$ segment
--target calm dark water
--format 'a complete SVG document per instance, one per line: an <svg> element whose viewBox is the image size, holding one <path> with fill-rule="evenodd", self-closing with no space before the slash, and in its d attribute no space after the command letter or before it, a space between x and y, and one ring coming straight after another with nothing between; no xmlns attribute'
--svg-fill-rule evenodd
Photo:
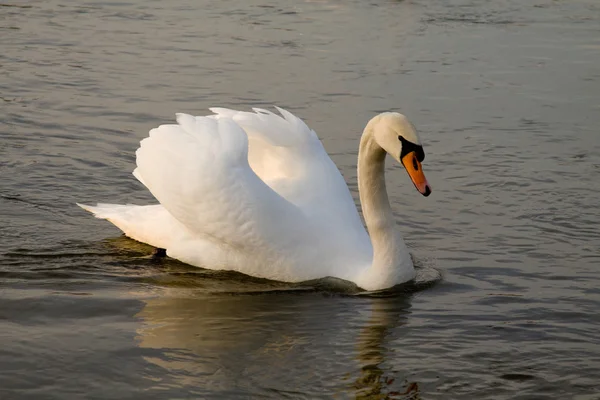
<svg viewBox="0 0 600 400"><path fill-rule="evenodd" d="M16 1L0 5L0 399L250 398L473 399L600 399L600 137L600 3L594 0L550 0L264 1ZM428 154L424 166L434 192L427 200L414 191L405 172L390 163L387 180L397 220L418 265L422 287L378 297L358 296L335 281L288 285L189 267L172 260L153 261L151 248L124 238L108 223L91 218L75 202L151 203L153 199L131 175L136 147L151 127L172 121L175 112L202 113L209 106L247 107L280 105L304 118L317 132L354 191L356 187L355 165L359 136L367 120L379 111L394 109L406 113L420 130Z"/></svg>

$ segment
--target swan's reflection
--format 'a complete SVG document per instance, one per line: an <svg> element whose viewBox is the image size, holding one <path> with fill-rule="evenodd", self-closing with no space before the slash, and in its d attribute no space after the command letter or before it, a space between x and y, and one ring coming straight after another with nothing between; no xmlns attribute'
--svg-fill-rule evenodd
<svg viewBox="0 0 600 400"><path fill-rule="evenodd" d="M144 320L144 327L139 330L140 347L159 349L161 356L149 360L163 368L173 383L217 396L240 394L276 397L286 394L303 394L309 397L321 397L325 394L346 396L354 395L358 398L393 398L394 392L405 391L404 376L396 376L385 371L402 364L386 357L399 357L388 347L391 339L401 336L410 305L410 297L378 298L362 298L325 295L321 293L291 293L240 295L211 295L200 293L196 290L179 289L162 289L159 296L147 300L144 309L137 315Z"/></svg>
<svg viewBox="0 0 600 400"><path fill-rule="evenodd" d="M358 359L361 366L361 373L355 382L356 399L391 399L399 396L410 395L409 399L417 399L418 386L412 382L396 382L397 380L401 381L405 378L386 371L386 359L398 357L398 354L391 353L390 343L401 335L403 331L402 326L407 322L410 306L410 297L400 298L371 299L371 316L361 330L357 343ZM391 365L396 363L401 364L401 360L392 360ZM397 390L404 385L403 390Z"/></svg>

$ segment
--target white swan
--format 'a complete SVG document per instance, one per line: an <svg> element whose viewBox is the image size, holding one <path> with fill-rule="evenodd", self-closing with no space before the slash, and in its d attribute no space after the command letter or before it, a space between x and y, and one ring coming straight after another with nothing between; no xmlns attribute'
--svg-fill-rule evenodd
<svg viewBox="0 0 600 400"><path fill-rule="evenodd" d="M163 125L151 130L138 149L134 176L149 189L160 204L147 206L102 204L95 206L78 204L98 217L109 220L131 238L167 250L167 255L189 264L210 269L235 270L248 275L282 281L297 282L330 276L352 281L365 290L379 290L414 279L415 273L409 253L396 227L386 191L384 169L386 152L403 164L419 192L428 197L431 191L421 168L424 152L415 129L403 115L398 113L382 113L369 121L361 138L358 159L358 184L363 214L370 238L363 226L345 181L324 149L315 132L307 127L303 121L283 109L278 109L283 117L262 109L246 112L212 107L214 115L194 117L186 114L177 114L177 125Z"/></svg>

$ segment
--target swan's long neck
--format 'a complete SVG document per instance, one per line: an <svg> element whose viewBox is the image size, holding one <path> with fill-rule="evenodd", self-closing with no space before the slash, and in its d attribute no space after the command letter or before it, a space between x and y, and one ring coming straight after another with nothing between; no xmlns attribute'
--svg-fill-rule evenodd
<svg viewBox="0 0 600 400"><path fill-rule="evenodd" d="M364 220L371 239L373 250L373 261L367 275L376 280L381 279L386 281L395 280L399 282L414 278L414 269L407 249L400 235L397 230L387 193L384 172L386 152L376 141L371 127L367 125L361 139L358 157L358 182L360 199Z"/></svg>

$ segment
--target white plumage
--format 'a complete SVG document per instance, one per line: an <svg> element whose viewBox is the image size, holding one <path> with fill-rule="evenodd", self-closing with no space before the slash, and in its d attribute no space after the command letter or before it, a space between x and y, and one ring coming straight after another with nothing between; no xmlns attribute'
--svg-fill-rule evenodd
<svg viewBox="0 0 600 400"><path fill-rule="evenodd" d="M131 238L166 250L169 256L199 267L237 271L253 276L283 281L295 282L331 276L352 281L368 290L381 289L414 278L414 270L407 249L393 226L387 226L382 240L388 253L385 259L394 265L378 265L377 254L362 223L344 179L327 154L317 136L304 122L287 111L278 109L282 116L261 109L245 112L213 107L214 115L197 117L177 113L177 124L158 126L144 139L136 153L135 177L148 188L160 204L146 206L101 204L81 207L113 223ZM401 130L407 140L420 145L415 131L401 114L387 113L374 118L367 126L361 142L361 156L365 161L379 149L390 147L400 155L401 145L395 136ZM373 182L378 177L369 178L368 167L359 189L373 191L361 201L371 201L382 217L392 220L391 211L378 206L378 191L385 190ZM378 139L378 131L389 130L394 127L391 138Z"/></svg>

